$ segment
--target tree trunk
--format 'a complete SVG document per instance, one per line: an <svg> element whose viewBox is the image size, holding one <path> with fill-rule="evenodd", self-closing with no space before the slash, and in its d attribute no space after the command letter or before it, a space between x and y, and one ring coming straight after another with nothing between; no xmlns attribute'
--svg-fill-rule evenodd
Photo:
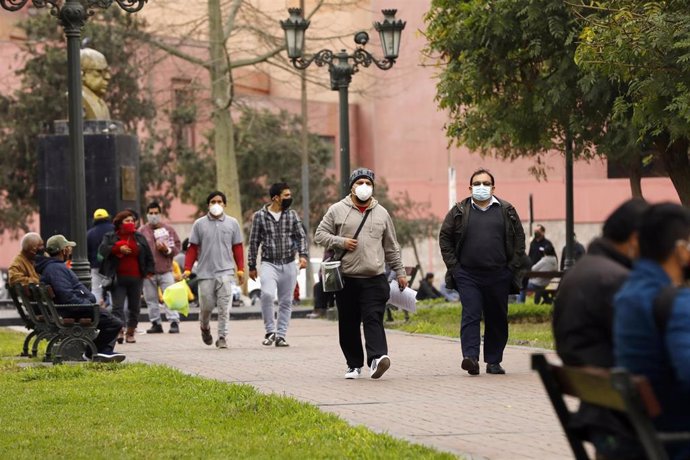
<svg viewBox="0 0 690 460"><path fill-rule="evenodd" d="M411 240L411 246L412 246L416 261L419 268L418 271L418 279L422 279L424 277L424 273L422 267L422 266L418 252L415 239L413 237Z"/></svg>
<svg viewBox="0 0 690 460"><path fill-rule="evenodd" d="M643 198L642 188L641 187L642 171L642 167L640 159L636 155L635 159L638 160L632 162L629 167L629 179L632 196L634 198Z"/></svg>
<svg viewBox="0 0 690 460"><path fill-rule="evenodd" d="M688 158L688 146L689 142L688 138L683 137L675 140L669 143L667 136L666 138L657 140L658 154L660 156L674 186L682 204L685 206L690 206L690 162Z"/></svg>
<svg viewBox="0 0 690 460"><path fill-rule="evenodd" d="M234 141L234 127L230 109L231 99L228 58L225 52L221 9L219 0L208 0L209 22L209 52L211 63L209 70L211 85L211 100L213 105L212 120L214 129L213 136L213 145L216 162L216 183L217 189L224 192L228 199L226 213L242 222L242 213L239 190L237 164Z"/></svg>

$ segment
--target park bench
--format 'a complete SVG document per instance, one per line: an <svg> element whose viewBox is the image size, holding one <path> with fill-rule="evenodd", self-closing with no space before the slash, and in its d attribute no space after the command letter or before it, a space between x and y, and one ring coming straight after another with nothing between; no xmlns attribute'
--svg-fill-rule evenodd
<svg viewBox="0 0 690 460"><path fill-rule="evenodd" d="M548 285L544 288L544 292L547 298L551 299L551 303L557 294L560 282L565 272L563 271L528 271L524 273L524 279L535 278L552 278ZM527 291L530 292L535 292L533 291Z"/></svg>
<svg viewBox="0 0 690 460"><path fill-rule="evenodd" d="M98 304L54 304L55 296L51 286L42 284L30 284L29 287L40 308L50 324L56 328L56 334L49 342L44 360L59 363L66 360L82 360L82 355L88 346L91 351L91 355L95 356L97 351L94 340L98 333L97 329L100 316L100 308Z"/></svg>
<svg viewBox="0 0 690 460"><path fill-rule="evenodd" d="M661 413L661 408L650 384L646 377L633 375L621 368L608 369L589 367L575 367L558 365L548 362L544 354L532 354L532 368L538 372L565 433L574 455L577 460L589 459L581 438L576 433L571 422L574 413L569 410L565 402L564 395L572 396L588 404L620 412L627 416L648 459L653 460L664 460L669 459L663 444L681 441L690 441L690 432L657 432L651 420Z"/></svg>
<svg viewBox="0 0 690 460"><path fill-rule="evenodd" d="M17 310L25 326L30 332L24 340L22 351L20 356L37 356L39 343L43 340L49 341L57 334L57 327L50 323L38 304L35 300L29 286L18 283L13 286L8 286L8 291L15 307ZM31 346L31 352L28 351Z"/></svg>
<svg viewBox="0 0 690 460"><path fill-rule="evenodd" d="M414 266L406 266L404 267L408 281L408 286L412 287L412 284L420 267L419 268L419 264ZM393 322L392 310L397 308L388 304L386 307L386 321ZM404 311L404 315L405 321L409 321L409 312Z"/></svg>

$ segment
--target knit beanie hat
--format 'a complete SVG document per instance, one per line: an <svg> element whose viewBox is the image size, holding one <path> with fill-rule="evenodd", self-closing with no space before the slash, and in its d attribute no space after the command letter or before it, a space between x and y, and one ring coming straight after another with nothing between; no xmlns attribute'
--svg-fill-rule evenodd
<svg viewBox="0 0 690 460"><path fill-rule="evenodd" d="M370 180L374 185L375 180L375 176L374 172L367 168L358 168L353 171L350 176L350 189L354 183L360 178L366 178Z"/></svg>

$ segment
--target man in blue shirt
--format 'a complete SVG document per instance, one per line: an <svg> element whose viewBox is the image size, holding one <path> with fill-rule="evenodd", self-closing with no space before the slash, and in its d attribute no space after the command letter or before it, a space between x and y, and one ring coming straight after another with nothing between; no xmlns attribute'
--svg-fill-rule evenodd
<svg viewBox="0 0 690 460"><path fill-rule="evenodd" d="M640 259L636 264L614 300L614 354L616 365L624 367L634 374L645 375L649 380L662 407L662 414L654 420L656 426L662 431L676 431L687 430L690 424L690 288L680 287L676 290L672 307L663 326L656 323L654 302L661 291L668 286L680 286L685 282L684 272L690 265L690 210L676 204L663 203L652 206L644 213L639 231ZM690 442L666 444L671 458L690 458Z"/></svg>

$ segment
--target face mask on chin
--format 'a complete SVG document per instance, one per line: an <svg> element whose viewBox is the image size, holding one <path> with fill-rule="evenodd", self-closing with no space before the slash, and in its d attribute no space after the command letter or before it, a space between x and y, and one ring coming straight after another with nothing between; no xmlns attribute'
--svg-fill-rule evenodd
<svg viewBox="0 0 690 460"><path fill-rule="evenodd" d="M219 217L223 212L223 207L219 204L214 204L209 207L209 212L215 217Z"/></svg>
<svg viewBox="0 0 690 460"><path fill-rule="evenodd" d="M373 187L367 184L361 184L356 187L354 191L356 196L361 202L365 202L369 200L373 193Z"/></svg>
<svg viewBox="0 0 690 460"><path fill-rule="evenodd" d="M477 201L486 201L490 199L492 195L490 186L479 185L477 186L472 186L472 198Z"/></svg>

